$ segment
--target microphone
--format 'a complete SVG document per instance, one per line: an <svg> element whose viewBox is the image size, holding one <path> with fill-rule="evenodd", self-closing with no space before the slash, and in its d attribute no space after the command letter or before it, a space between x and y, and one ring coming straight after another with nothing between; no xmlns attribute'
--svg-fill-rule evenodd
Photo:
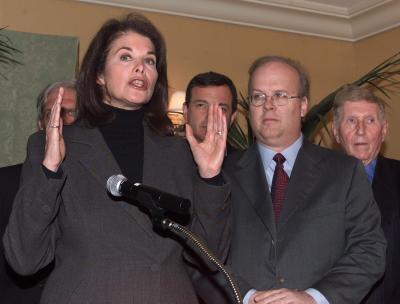
<svg viewBox="0 0 400 304"><path fill-rule="evenodd" d="M119 197L123 196L134 200L151 212L170 212L183 215L188 215L191 204L190 200L165 192L149 186L146 186L140 183L132 183L122 174L110 176L107 181L107 190L114 196Z"/></svg>

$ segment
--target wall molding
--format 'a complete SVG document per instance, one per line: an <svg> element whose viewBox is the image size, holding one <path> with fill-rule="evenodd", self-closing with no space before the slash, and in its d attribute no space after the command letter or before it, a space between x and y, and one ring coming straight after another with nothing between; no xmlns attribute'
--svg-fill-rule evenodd
<svg viewBox="0 0 400 304"><path fill-rule="evenodd" d="M400 26L400 0L366 0L349 2L354 4L346 6L332 5L303 0L193 0L77 0L76 1L122 7L146 11L194 18L254 27L300 34L354 42L396 27Z"/></svg>

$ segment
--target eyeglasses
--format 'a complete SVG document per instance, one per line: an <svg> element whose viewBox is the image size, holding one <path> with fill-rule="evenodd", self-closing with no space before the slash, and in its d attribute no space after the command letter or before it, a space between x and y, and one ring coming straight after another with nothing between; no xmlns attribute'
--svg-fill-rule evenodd
<svg viewBox="0 0 400 304"><path fill-rule="evenodd" d="M61 108L60 115L61 116L63 120L67 121L70 119L75 119L77 116L77 112L76 110ZM48 121L50 119L51 111L52 110L47 110L45 113L45 117Z"/></svg>
<svg viewBox="0 0 400 304"><path fill-rule="evenodd" d="M248 95L248 99L251 105L258 107L264 105L266 101L270 98L273 105L278 106L282 106L287 105L290 99L294 99L303 98L300 96L289 96L287 92L281 91L277 91L272 94L273 95L268 95L262 92L258 91L253 91L249 97Z"/></svg>

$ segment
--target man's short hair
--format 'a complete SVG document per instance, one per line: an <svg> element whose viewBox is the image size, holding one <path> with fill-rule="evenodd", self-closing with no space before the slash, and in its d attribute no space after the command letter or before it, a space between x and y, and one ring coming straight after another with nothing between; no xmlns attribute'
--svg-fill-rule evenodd
<svg viewBox="0 0 400 304"><path fill-rule="evenodd" d="M237 92L236 88L234 84L230 78L222 74L211 71L199 74L193 77L189 83L186 89L186 94L185 101L187 105L189 105L191 98L192 93L192 89L195 87L222 86L224 85L228 86L232 96L232 113L236 112L237 106Z"/></svg>
<svg viewBox="0 0 400 304"><path fill-rule="evenodd" d="M257 59L253 62L248 71L249 75L248 84L248 94L251 90L251 85L252 77L256 69L266 64L271 63L277 62L285 64L293 68L297 72L299 79L300 85L298 95L305 97L309 100L310 92L310 81L307 73L303 66L298 62L290 58L276 55L270 56L264 56Z"/></svg>
<svg viewBox="0 0 400 304"><path fill-rule="evenodd" d="M37 110L38 116L37 121L43 121L45 117L45 105L46 105L49 94L55 90L57 90L61 87L68 89L71 89L76 90L76 81L74 80L67 80L63 81L59 81L52 83L48 84L39 94L37 98Z"/></svg>
<svg viewBox="0 0 400 304"><path fill-rule="evenodd" d="M379 116L381 121L384 121L386 119L385 108L385 102L380 98L372 93L372 91L365 87L360 87L356 85L345 85L336 95L333 104L333 122L337 128L342 117L343 111L343 106L345 102L350 102L365 101L369 103L372 103L377 105L379 109Z"/></svg>

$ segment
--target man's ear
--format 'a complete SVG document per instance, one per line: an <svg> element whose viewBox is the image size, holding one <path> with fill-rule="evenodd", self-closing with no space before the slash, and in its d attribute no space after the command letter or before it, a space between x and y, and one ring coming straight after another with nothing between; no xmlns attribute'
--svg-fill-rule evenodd
<svg viewBox="0 0 400 304"><path fill-rule="evenodd" d="M389 126L387 121L386 118L383 122L382 131L381 130L382 134L382 142L384 141L389 128Z"/></svg>
<svg viewBox="0 0 400 304"><path fill-rule="evenodd" d="M335 139L338 144L340 144L340 138L339 133L335 125L335 122L333 122L332 125L332 131Z"/></svg>
<svg viewBox="0 0 400 304"><path fill-rule="evenodd" d="M301 118L304 118L307 113L308 109L308 99L307 97L303 97L301 101Z"/></svg>
<svg viewBox="0 0 400 304"><path fill-rule="evenodd" d="M237 111L233 112L235 113L232 113L230 121L229 126L231 126L235 120L237 115Z"/></svg>
<svg viewBox="0 0 400 304"><path fill-rule="evenodd" d="M187 102L184 102L183 105L183 114L185 122L186 123L188 123L188 107Z"/></svg>
<svg viewBox="0 0 400 304"><path fill-rule="evenodd" d="M42 121L41 120L37 122L37 125L39 130L43 130L44 129L44 125Z"/></svg>

